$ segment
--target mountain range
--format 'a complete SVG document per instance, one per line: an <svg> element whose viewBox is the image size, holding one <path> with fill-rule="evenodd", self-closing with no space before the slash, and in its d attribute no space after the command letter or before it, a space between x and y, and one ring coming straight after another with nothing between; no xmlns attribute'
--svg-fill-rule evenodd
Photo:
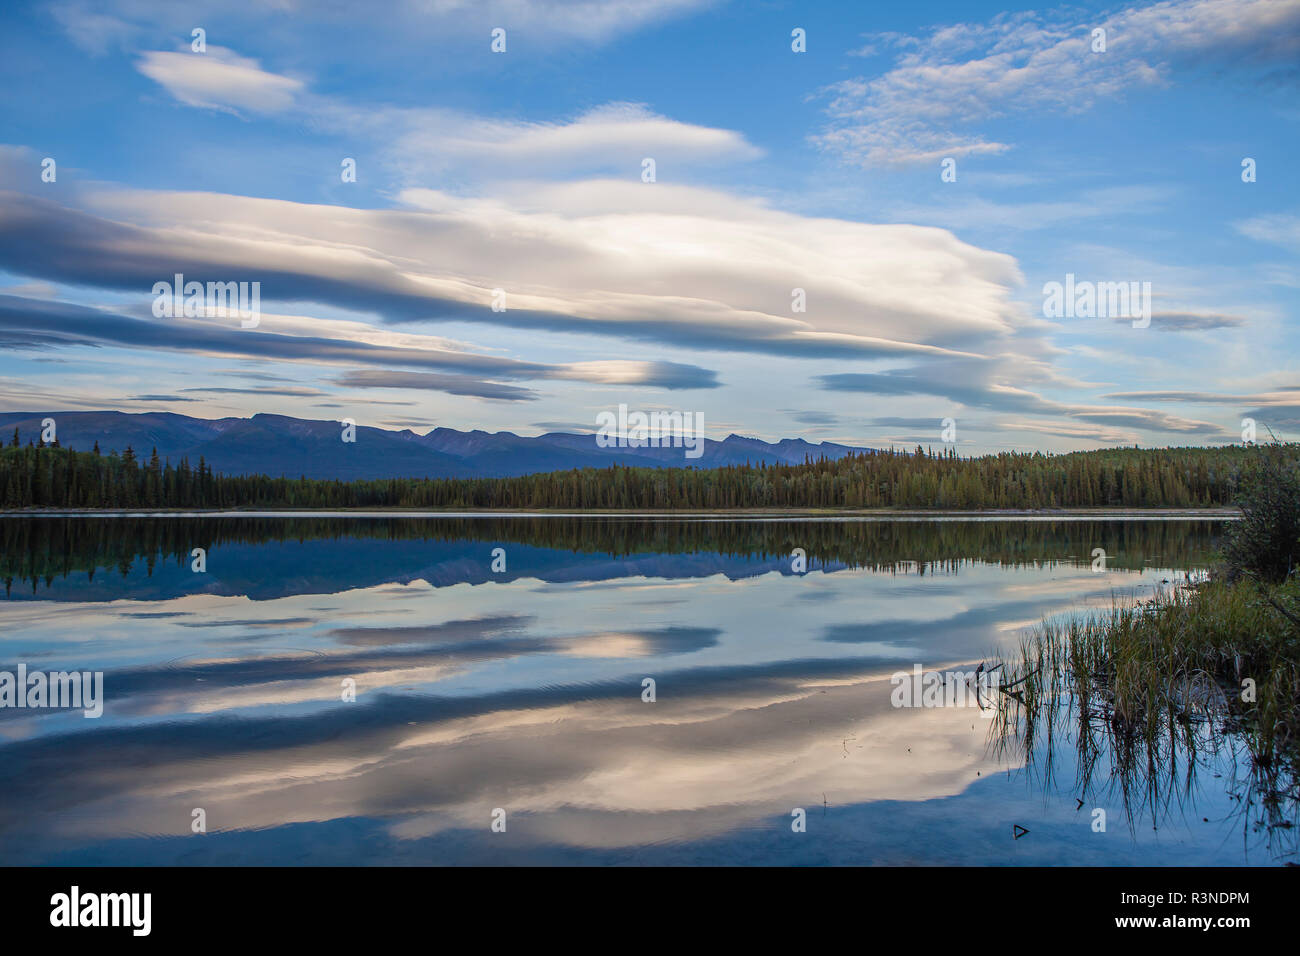
<svg viewBox="0 0 1300 956"><path fill-rule="evenodd" d="M17 427L23 444L41 435L43 418L55 419L59 445L89 452L97 442L104 455L131 447L139 459L147 460L156 447L159 457L177 465L184 456L195 467L201 456L216 473L247 474L345 480L408 477L499 477L617 464L646 467L687 467L706 468L746 464L800 464L809 458L835 459L868 449L824 442L815 444L796 438L772 443L733 434L720 441L707 439L702 456L687 459L682 448L600 448L594 434L554 432L528 438L508 432L467 431L437 426L423 435L409 429L396 431L357 425L355 443L342 442L342 423L268 414L207 420L170 413L128 413L108 411L0 413L0 436L6 445Z"/></svg>

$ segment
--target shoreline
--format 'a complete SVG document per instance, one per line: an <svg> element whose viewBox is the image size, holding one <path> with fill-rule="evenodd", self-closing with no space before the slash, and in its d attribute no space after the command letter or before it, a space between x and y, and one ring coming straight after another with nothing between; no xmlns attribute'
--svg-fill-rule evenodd
<svg viewBox="0 0 1300 956"><path fill-rule="evenodd" d="M946 511L927 509L738 509L709 511L634 509L622 510L604 509L583 511L524 509L427 510L419 509L156 509L31 509L0 511L0 518L64 517L111 517L154 518L175 517L240 518L332 517L347 518L485 518L508 517L548 518L589 518L596 517L698 520L922 520L949 519L974 520L1076 520L1099 519L1122 520L1219 520L1240 518L1238 508L1159 508L1143 509L1113 508L962 510Z"/></svg>

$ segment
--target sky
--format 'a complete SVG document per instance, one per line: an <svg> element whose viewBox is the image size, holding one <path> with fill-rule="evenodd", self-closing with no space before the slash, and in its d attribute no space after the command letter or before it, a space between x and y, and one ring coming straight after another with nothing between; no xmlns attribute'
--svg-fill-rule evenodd
<svg viewBox="0 0 1300 956"><path fill-rule="evenodd" d="M1158 4L796 3L697 0L429 0L386 4L61 0L4 4L0 25L0 411L164 411L206 418L272 413L412 430L594 431L603 410L701 412L708 436L795 437L877 447L952 442L959 453L1238 443L1250 418L1260 439L1300 437L1300 0L1172 0ZM229 315L158 315L157 284L184 281L258 283L257 324ZM1052 282L1073 291L1067 309L1050 306Z"/></svg>

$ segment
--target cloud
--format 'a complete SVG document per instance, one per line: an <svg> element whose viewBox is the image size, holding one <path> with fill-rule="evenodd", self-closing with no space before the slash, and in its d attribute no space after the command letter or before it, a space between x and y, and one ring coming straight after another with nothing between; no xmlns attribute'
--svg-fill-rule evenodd
<svg viewBox="0 0 1300 956"><path fill-rule="evenodd" d="M808 411L784 410L796 422L807 425L832 425L840 422L840 416L832 413L814 410Z"/></svg>
<svg viewBox="0 0 1300 956"><path fill-rule="evenodd" d="M242 378L250 380L287 383L291 383L295 380L281 375L245 369L211 369L209 374Z"/></svg>
<svg viewBox="0 0 1300 956"><path fill-rule="evenodd" d="M911 429L922 429L931 428L937 430L941 428L942 422L941 417L913 417L882 416L866 419L863 424L868 427L898 428Z"/></svg>
<svg viewBox="0 0 1300 956"><path fill-rule="evenodd" d="M21 283L5 286L0 286L0 293L18 296L55 299L57 292L55 286L49 283L41 282L31 282L29 283Z"/></svg>
<svg viewBox="0 0 1300 956"><path fill-rule="evenodd" d="M445 0L433 4L413 4L417 9L428 12L430 18L445 22L473 18L481 21L543 34L557 34L601 42L711 5L714 0L576 0Z"/></svg>
<svg viewBox="0 0 1300 956"><path fill-rule="evenodd" d="M1075 199L1059 198L1045 201L999 202L979 197L964 198L936 206L917 203L898 203L891 206L891 218L904 221L935 224L955 231L1007 227L1022 231L1039 230L1059 230L1062 224L1076 225L1084 220L1123 216L1147 216L1164 208L1177 197L1178 190L1168 185L1132 185L1083 190ZM986 172L980 177L985 181L993 180L992 175Z"/></svg>
<svg viewBox="0 0 1300 956"><path fill-rule="evenodd" d="M530 427L540 429L544 432L549 433L558 432L572 434L594 434L596 431L590 423L578 423L562 421L543 421L530 423Z"/></svg>
<svg viewBox="0 0 1300 956"><path fill-rule="evenodd" d="M855 164L930 163L944 157L1002 153L1012 145L987 139L972 128L980 122L1019 112L1050 111L1082 112L1131 88L1162 86L1173 74L1215 67L1294 82L1300 60L1300 0L1170 0L1094 18L1030 12L1002 13L985 23L942 26L924 36L903 38L896 66L876 77L841 80L822 91L830 124L814 140L827 151ZM1092 30L1104 28L1108 45L1104 53L1092 52Z"/></svg>
<svg viewBox="0 0 1300 956"><path fill-rule="evenodd" d="M228 49L209 45L205 53L148 51L142 54L138 66L141 73L163 86L175 99L187 105L233 112L268 113L283 112L293 107L297 96L305 87L301 81L262 70L258 61L243 57Z"/></svg>
<svg viewBox="0 0 1300 956"><path fill-rule="evenodd" d="M1019 432L1027 431L1051 435L1082 439L1093 439L1107 444L1126 445L1138 444L1139 437L1138 432L1099 425L1067 421L1039 422L1019 420L999 423L998 427L1004 431Z"/></svg>
<svg viewBox="0 0 1300 956"><path fill-rule="evenodd" d="M663 362L598 362L552 365L432 347L420 347L421 336L402 336L402 345L386 345L346 338L289 334L268 330L276 324L275 316L265 316L259 330L246 330L211 319L170 319L153 321L67 303L0 295L0 339L13 338L15 347L47 346L110 346L180 352L192 355L216 355L318 364L367 364L387 369L393 366L445 370L456 374L423 378L421 387L489 398L520 399L534 397L530 391L485 381L481 377L542 380L570 380L600 384L633 384L663 388L713 387L716 373L694 366ZM311 388L264 388L248 389L215 387L185 391L309 396L323 394ZM370 387L411 387L374 382ZM350 384L366 385L361 379Z"/></svg>
<svg viewBox="0 0 1300 956"><path fill-rule="evenodd" d="M1279 213L1260 216L1234 224L1238 232L1250 238L1275 244L1300 253L1300 215Z"/></svg>
<svg viewBox="0 0 1300 956"><path fill-rule="evenodd" d="M1202 331L1225 328L1238 328L1246 324L1246 318L1220 313L1171 312L1154 312L1151 316L1150 327L1159 331L1176 332ZM1128 316L1114 318L1118 324L1128 325L1132 324L1132 318Z"/></svg>
<svg viewBox="0 0 1300 956"><path fill-rule="evenodd" d="M867 373L829 373L816 376L821 388L833 392L850 392L894 396L919 395L937 395L969 407L1047 414L1057 413L1064 407L1003 379L1004 372L992 361L952 361Z"/></svg>
<svg viewBox="0 0 1300 956"><path fill-rule="evenodd" d="M562 174L567 177L618 170L640 177L643 158L650 157L670 171L687 163L743 162L760 158L764 153L735 131L680 122L655 113L644 104L616 101L597 106L563 122L483 117L455 109L435 107L398 107L310 93L302 80L262 70L260 63L224 48L210 46L207 53L149 51L140 56L138 71L162 85L177 100L188 105L236 113L283 114L297 124L307 120L314 128L384 145L379 160L407 180L425 182L452 172L471 179L509 175Z"/></svg>
<svg viewBox="0 0 1300 956"><path fill-rule="evenodd" d="M1102 406L1069 406L1067 414L1088 422L1105 425L1138 427L1150 430L1188 434L1219 435L1224 433L1224 427L1218 424L1184 418L1149 409Z"/></svg>
<svg viewBox="0 0 1300 956"><path fill-rule="evenodd" d="M1272 405L1289 405L1295 403L1300 394L1300 386L1281 387L1271 392L1260 392L1248 394L1233 394L1218 392L1187 390L1152 390L1119 392L1109 394L1105 397L1114 399L1213 405L1220 404L1234 405L1249 404Z"/></svg>
<svg viewBox="0 0 1300 956"><path fill-rule="evenodd" d="M323 397L327 394L311 387L267 387L245 388L223 387L192 387L181 390L186 393L229 394L239 394L272 395L294 397Z"/></svg>
<svg viewBox="0 0 1300 956"><path fill-rule="evenodd" d="M1271 426L1291 428L1300 428L1300 402L1288 405L1277 405L1262 407L1246 411L1243 416L1256 419L1261 429L1265 426Z"/></svg>
<svg viewBox="0 0 1300 956"><path fill-rule="evenodd" d="M377 370L362 370L345 374L336 380L338 384L349 387L366 388L407 388L439 391L457 395L468 395L483 398L508 401L524 401L535 400L538 396L534 390L506 384L484 382L465 376L442 373L414 372L397 372Z"/></svg>
<svg viewBox="0 0 1300 956"><path fill-rule="evenodd" d="M668 389L686 389L715 388L719 386L716 372L693 365L664 361L612 360L566 363L563 367L563 378L596 384L658 387Z"/></svg>
<svg viewBox="0 0 1300 956"><path fill-rule="evenodd" d="M96 56L112 49L126 50L188 34L193 25L219 22L225 35L256 36L267 46L301 58L308 48L343 46L352 51L382 46L386 57L401 59L417 56L447 60L488 51L491 30L500 26L508 31L508 55L513 59L552 55L557 47L569 54L585 46L605 44L637 31L648 30L715 4L716 0L409 0L396 0L385 5L382 17L360 16L352 5L335 3L301 4L285 1L233 5L219 0L193 0L182 5L170 0L58 0L47 5L48 12L73 43Z"/></svg>
<svg viewBox="0 0 1300 956"><path fill-rule="evenodd" d="M561 175L567 178L620 171L639 178L645 157L678 174L685 164L742 162L761 158L763 151L732 130L680 122L658 114L641 103L616 101L598 105L564 121L547 121L483 117L452 108L396 106L343 99L337 95L312 93L300 79L263 70L259 62L222 47L209 46L206 53L149 51L142 54L136 67L186 105L236 113L285 114L284 119L362 141L382 144L377 161L408 182L424 183L453 174L470 180L507 176Z"/></svg>
<svg viewBox="0 0 1300 956"><path fill-rule="evenodd" d="M640 179L643 159L650 157L667 173L686 165L746 162L760 158L764 153L735 131L680 122L655 113L640 103L610 102L562 122L544 122L484 118L452 109L378 107L313 97L305 107L322 127L363 135L385 144L384 154L407 181L427 182L451 173L476 180L496 177L553 175L571 179L590 174L620 171L626 176Z"/></svg>
<svg viewBox="0 0 1300 956"><path fill-rule="evenodd" d="M1223 434L1223 427L1213 423L1180 417L1149 409L1101 405L1071 404L1050 399L1003 380L1004 371L995 363L952 362L931 369L905 368L876 373L834 373L817 376L821 388L831 391L899 396L910 395L935 395L947 398L964 406L998 411L1048 415L1103 425L1123 425L1156 431L1189 434Z"/></svg>
<svg viewBox="0 0 1300 956"><path fill-rule="evenodd" d="M102 11L102 4L92 4L84 2L52 3L47 10L76 46L96 56L102 55L111 49L124 46L137 33L137 28L126 20Z"/></svg>
<svg viewBox="0 0 1300 956"><path fill-rule="evenodd" d="M1292 428L1300 428L1300 387L1288 387L1269 392L1238 395L1214 392L1188 391L1140 391L1113 393L1108 398L1127 400L1225 406L1232 411L1233 417L1255 418L1261 429L1265 426ZM1226 427L1222 430L1227 434L1233 433L1233 428ZM1228 422L1235 427L1236 422Z"/></svg>
<svg viewBox="0 0 1300 956"><path fill-rule="evenodd" d="M117 215L131 214L144 224L117 221L12 192L0 197L0 266L32 277L144 293L176 272L201 281L261 281L262 301L307 301L376 314L391 322L456 320L540 330L592 333L692 347L810 356L890 357L903 355L956 356L1009 338L1028 321L1010 299L1010 288L1022 280L1012 257L971 246L942 229L804 217L710 190L600 180L549 187L541 183L503 199L470 199L424 189L402 194L413 210L371 210L199 193L116 192L95 194L86 200ZM792 289L806 290L807 312L792 313ZM497 288L505 291L505 312L490 308Z"/></svg>

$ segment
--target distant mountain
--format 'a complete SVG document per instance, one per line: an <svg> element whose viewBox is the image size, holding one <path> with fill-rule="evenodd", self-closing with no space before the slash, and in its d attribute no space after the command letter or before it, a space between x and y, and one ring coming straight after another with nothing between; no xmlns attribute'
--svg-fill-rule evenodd
<svg viewBox="0 0 1300 956"><path fill-rule="evenodd" d="M620 464L647 467L714 467L743 464L800 464L810 457L834 459L870 449L792 439L771 443L732 434L722 441L706 440L703 456L688 460L682 448L598 448L594 434L550 433L535 437L522 437L509 432L462 431L438 426L422 436L409 429L397 431L358 425L355 443L342 443L340 422L309 420L271 414L257 414L250 418L199 419L171 413L131 414L113 411L0 413L0 440L7 444L16 426L24 443L39 436L43 418L54 418L61 446L90 451L97 441L103 454L132 447L139 458L147 460L153 448L175 465L184 456L195 466L201 455L212 469L223 474L250 474L344 480L407 477L506 477L549 471Z"/></svg>

